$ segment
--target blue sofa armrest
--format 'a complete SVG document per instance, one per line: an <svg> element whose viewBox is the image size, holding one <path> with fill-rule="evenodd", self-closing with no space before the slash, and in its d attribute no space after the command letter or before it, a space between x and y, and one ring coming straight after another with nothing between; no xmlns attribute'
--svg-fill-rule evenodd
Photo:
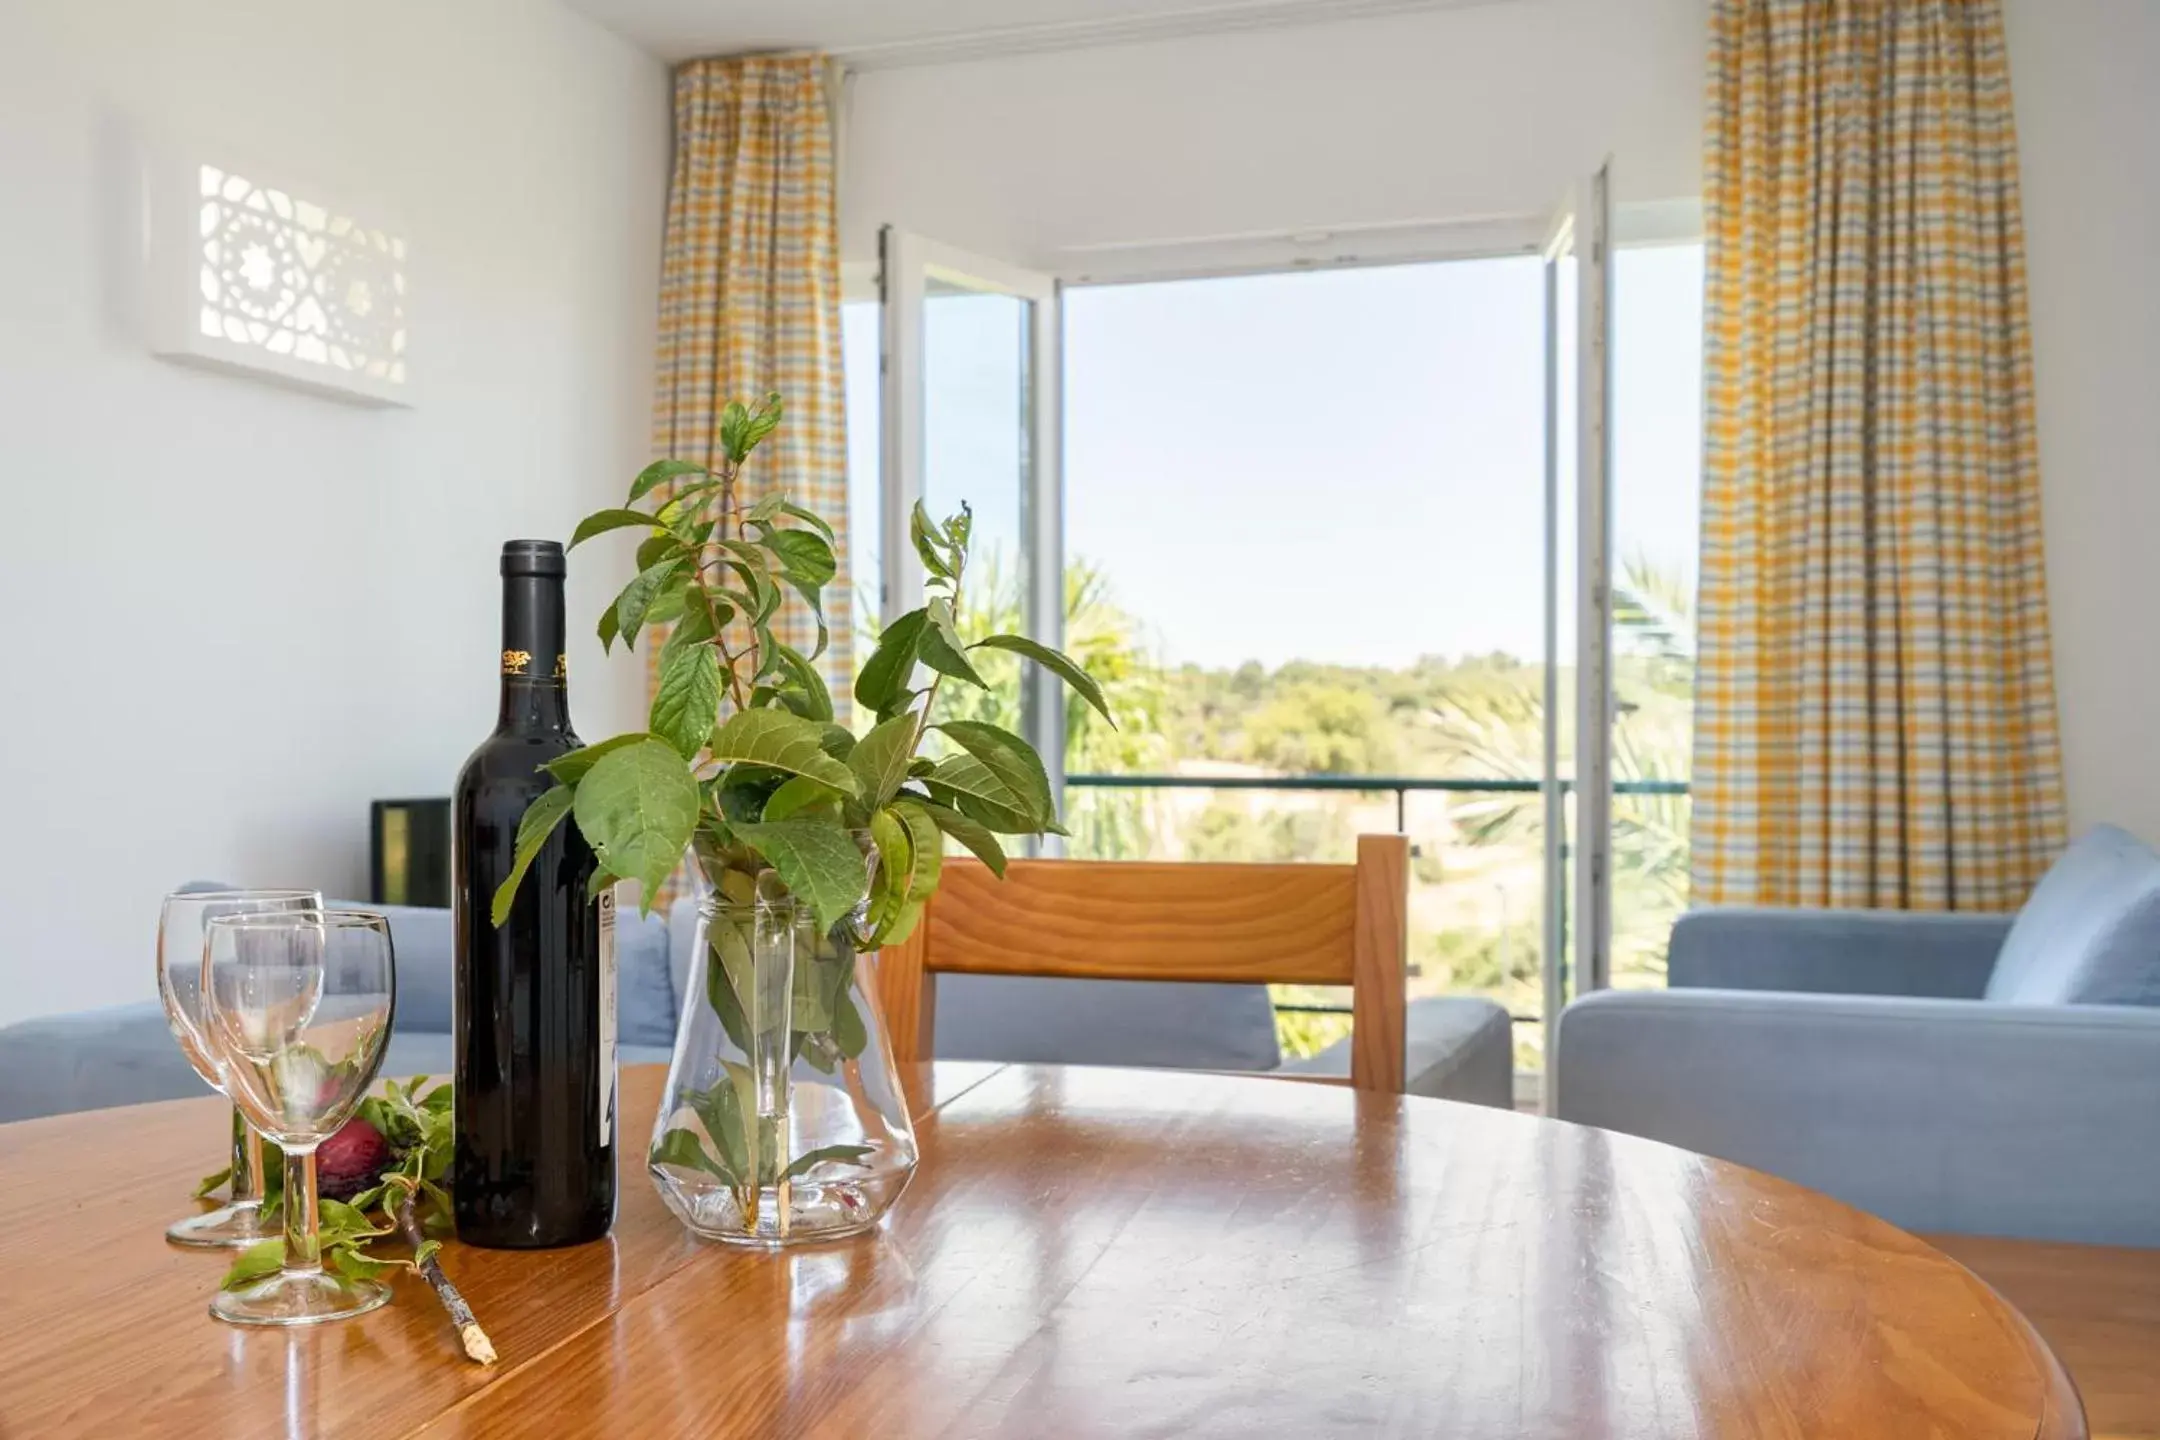
<svg viewBox="0 0 2160 1440"><path fill-rule="evenodd" d="M1555 1113L1563 1119L1639 1135L1758 1168L1831 1194L1910 1229L2144 1247L2160 1242L2160 1008L2022 1005L1954 1000L1671 991L1598 993L1567 1007L1555 1046Z"/></svg>
<svg viewBox="0 0 2160 1440"><path fill-rule="evenodd" d="M2014 916L2006 914L1946 914L1891 911L1718 907L1685 912L1674 924L1668 956L1668 982L1671 987L1976 998L1982 995Z"/></svg>
<svg viewBox="0 0 2160 1440"><path fill-rule="evenodd" d="M1405 1012L1405 1074L1407 1094L1469 1102L1505 1109L1512 1107L1514 1070L1511 1023L1505 1008L1489 1000L1465 995L1412 999ZM1346 1038L1307 1058L1282 1064L1281 1072L1348 1077L1351 1041Z"/></svg>

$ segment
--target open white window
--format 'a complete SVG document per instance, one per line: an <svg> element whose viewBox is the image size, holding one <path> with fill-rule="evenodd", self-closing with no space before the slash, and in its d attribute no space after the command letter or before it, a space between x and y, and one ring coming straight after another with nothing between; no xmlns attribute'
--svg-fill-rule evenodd
<svg viewBox="0 0 2160 1440"><path fill-rule="evenodd" d="M889 618L919 604L924 571L908 537L909 516L918 499L941 521L967 501L974 515L967 606L1050 646L1063 645L1059 294L1056 280L887 226L881 232L881 414L879 536L881 617ZM1063 698L1055 677L1030 664L1019 666L1021 694L1002 698L1018 707L1019 730L1047 761L1054 795L1062 800Z"/></svg>
<svg viewBox="0 0 2160 1440"><path fill-rule="evenodd" d="M1612 626L1610 461L1611 313L1609 167L1601 167L1560 208L1545 249L1547 566L1544 795L1547 898L1543 955L1547 1040L1567 999L1610 983Z"/></svg>

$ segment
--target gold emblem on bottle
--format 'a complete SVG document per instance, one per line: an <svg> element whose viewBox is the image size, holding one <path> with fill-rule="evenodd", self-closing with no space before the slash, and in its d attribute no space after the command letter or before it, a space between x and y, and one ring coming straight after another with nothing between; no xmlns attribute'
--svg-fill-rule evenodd
<svg viewBox="0 0 2160 1440"><path fill-rule="evenodd" d="M567 664L566 655L558 654L555 659L553 678L557 680L567 680Z"/></svg>
<svg viewBox="0 0 2160 1440"><path fill-rule="evenodd" d="M504 650L502 654L502 675L521 676L527 675L532 658L531 652L522 650Z"/></svg>

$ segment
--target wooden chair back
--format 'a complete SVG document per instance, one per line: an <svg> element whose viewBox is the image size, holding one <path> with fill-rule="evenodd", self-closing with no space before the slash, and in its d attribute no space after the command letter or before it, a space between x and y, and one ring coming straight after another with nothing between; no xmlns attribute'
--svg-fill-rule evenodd
<svg viewBox="0 0 2160 1440"><path fill-rule="evenodd" d="M1001 880L976 860L947 860L941 885L909 939L878 954L878 986L895 1054L901 1063L930 1059L934 1049L936 977L939 973L1109 979L1349 985L1353 990L1352 1086L1399 1092L1403 1089L1408 841L1400 834L1359 836L1355 865L1182 863L1014 860Z"/></svg>

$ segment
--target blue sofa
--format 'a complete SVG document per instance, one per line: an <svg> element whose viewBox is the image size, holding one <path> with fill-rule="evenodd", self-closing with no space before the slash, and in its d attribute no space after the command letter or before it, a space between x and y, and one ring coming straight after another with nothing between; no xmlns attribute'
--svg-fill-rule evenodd
<svg viewBox="0 0 2160 1440"><path fill-rule="evenodd" d="M1287 1066L1279 1050L1270 998L1261 986L949 976L940 980L937 1050L943 1058L1348 1075L1348 1042ZM26 1022L0 1029L0 1122L207 1093L174 1042L160 1004L145 1002ZM1512 1100L1512 1045L1506 1012L1482 998L1451 997L1413 1001L1407 1015L1406 1071L1411 1092L1506 1107ZM684 899L667 916L624 914L618 921L618 1052L623 1065L667 1061L691 958L696 907ZM452 935L448 910L374 906L390 917L398 971L397 1014L383 1073L449 1075L453 1062L451 1026Z"/></svg>
<svg viewBox="0 0 2160 1440"><path fill-rule="evenodd" d="M1600 992L1569 1005L1558 1026L1554 1059L1555 1111L1561 1118L1660 1140L1778 1174L1874 1212L1911 1230L2160 1247L2160 856L2121 829L2097 827L2067 849L2016 916L1709 908L1683 916L1672 933L1668 991Z"/></svg>

